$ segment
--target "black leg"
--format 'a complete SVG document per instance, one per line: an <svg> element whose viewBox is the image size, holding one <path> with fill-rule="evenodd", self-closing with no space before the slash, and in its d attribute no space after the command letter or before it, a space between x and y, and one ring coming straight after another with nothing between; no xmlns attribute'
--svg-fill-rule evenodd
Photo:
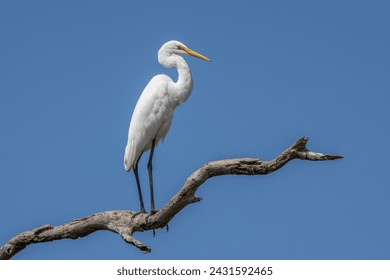
<svg viewBox="0 0 390 280"><path fill-rule="evenodd" d="M142 213L146 213L143 201L143 199L140 184L138 173L138 163L141 156L140 156L135 165L133 169L134 171L135 176L138 190L139 196L140 206L140 210Z"/></svg>
<svg viewBox="0 0 390 280"><path fill-rule="evenodd" d="M147 165L148 169L150 186L150 190L151 208L151 214L155 213L156 212L154 202L153 182L152 169L152 161L156 139L153 139L152 142L150 154L149 160Z"/></svg>

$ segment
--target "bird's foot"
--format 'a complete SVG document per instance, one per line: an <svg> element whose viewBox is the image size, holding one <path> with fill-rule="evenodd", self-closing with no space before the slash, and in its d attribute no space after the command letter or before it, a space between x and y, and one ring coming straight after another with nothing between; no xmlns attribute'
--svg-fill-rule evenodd
<svg viewBox="0 0 390 280"><path fill-rule="evenodd" d="M152 209L150 211L151 216L152 215L153 215L158 212L158 210Z"/></svg>
<svg viewBox="0 0 390 280"><path fill-rule="evenodd" d="M144 206L143 207L143 202L140 207L140 213L147 213Z"/></svg>
<svg viewBox="0 0 390 280"><path fill-rule="evenodd" d="M134 218L135 217L142 214L146 214L146 212L139 211L141 212L137 212L134 214Z"/></svg>

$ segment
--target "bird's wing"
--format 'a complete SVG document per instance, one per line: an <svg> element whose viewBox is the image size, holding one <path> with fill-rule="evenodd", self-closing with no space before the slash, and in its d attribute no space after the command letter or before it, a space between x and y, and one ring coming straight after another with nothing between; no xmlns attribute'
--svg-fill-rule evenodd
<svg viewBox="0 0 390 280"><path fill-rule="evenodd" d="M173 110L169 100L168 91L168 85L171 80L167 75L158 75L153 78L144 89L137 103L132 116L129 129L128 140L125 152L124 161L125 168L128 172L133 167L142 153L150 149L152 140L157 137L156 143L164 136L170 127L166 125L167 121L171 122ZM161 133L161 129L166 130L164 133Z"/></svg>

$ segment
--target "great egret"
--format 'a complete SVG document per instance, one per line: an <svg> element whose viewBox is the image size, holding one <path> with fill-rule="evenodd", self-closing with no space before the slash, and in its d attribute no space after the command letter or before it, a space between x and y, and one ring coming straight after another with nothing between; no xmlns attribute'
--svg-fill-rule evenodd
<svg viewBox="0 0 390 280"><path fill-rule="evenodd" d="M134 109L129 127L128 140L125 150L124 161L124 167L126 171L134 170L139 196L141 213L145 211L138 173L138 163L143 153L150 149L150 154L147 166L148 170L150 186L151 213L156 212L154 204L152 167L152 160L155 146L165 137L170 127L173 116L173 110L187 99L191 93L192 89L192 79L190 70L184 58L180 55L185 54L205 60L210 61L208 58L190 49L182 43L178 41L169 41L162 46L158 52L158 60L161 65L167 68L176 67L178 72L178 79L176 83L169 77L163 74L157 75L152 78L143 91Z"/></svg>

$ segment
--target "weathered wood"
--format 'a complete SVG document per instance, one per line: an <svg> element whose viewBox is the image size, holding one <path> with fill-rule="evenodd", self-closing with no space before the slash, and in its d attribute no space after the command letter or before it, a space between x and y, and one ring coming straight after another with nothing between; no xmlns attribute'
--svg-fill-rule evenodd
<svg viewBox="0 0 390 280"><path fill-rule="evenodd" d="M68 238L75 239L86 236L98 230L107 230L119 234L126 242L135 246L143 253L149 253L151 249L133 237L133 232L141 232L165 227L172 218L184 208L190 204L201 201L201 199L195 196L197 189L208 179L212 177L231 174L232 175L265 175L273 172L284 166L288 162L294 159L317 161L334 160L342 158L340 155L332 155L313 152L306 149L308 138L301 138L293 144L274 159L269 161L263 161L253 158L246 158L228 159L209 162L194 172L191 176L187 178L179 192L171 198L171 199L164 207L154 214L141 213L125 210L116 210L101 212L82 218L74 220L66 224L58 226L44 225L39 227L19 234L15 236L0 248L0 259L9 259L29 245L35 243L46 242Z"/></svg>

